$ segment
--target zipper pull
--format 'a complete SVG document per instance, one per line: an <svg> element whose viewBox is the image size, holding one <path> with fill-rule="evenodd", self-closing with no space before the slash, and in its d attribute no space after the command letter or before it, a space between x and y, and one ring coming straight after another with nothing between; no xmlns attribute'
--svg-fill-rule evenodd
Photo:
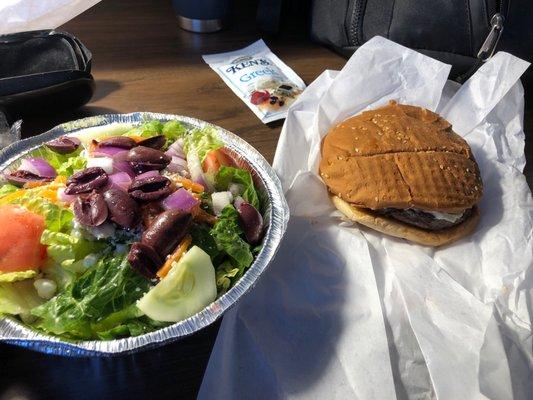
<svg viewBox="0 0 533 400"><path fill-rule="evenodd" d="M487 60L492 56L494 52L503 30L503 26L505 18L499 13L495 13L491 19L491 29L488 35L480 49L477 55L477 58L483 61Z"/></svg>

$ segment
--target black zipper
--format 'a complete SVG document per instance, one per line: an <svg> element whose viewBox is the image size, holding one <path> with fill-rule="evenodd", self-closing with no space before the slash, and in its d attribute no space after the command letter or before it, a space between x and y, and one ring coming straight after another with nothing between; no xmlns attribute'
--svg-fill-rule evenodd
<svg viewBox="0 0 533 400"><path fill-rule="evenodd" d="M352 17L350 22L348 39L351 46L359 46L363 44L362 31L362 15L364 11L365 5L366 0L354 0L354 7L352 13Z"/></svg>

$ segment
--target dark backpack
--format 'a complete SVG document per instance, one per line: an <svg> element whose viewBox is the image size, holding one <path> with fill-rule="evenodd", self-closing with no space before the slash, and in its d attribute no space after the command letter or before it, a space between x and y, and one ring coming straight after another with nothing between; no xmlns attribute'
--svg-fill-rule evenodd
<svg viewBox="0 0 533 400"><path fill-rule="evenodd" d="M467 79L495 50L504 50L529 61L533 59L533 1L528 0L359 0L313 0L311 12L311 35L316 41L330 46L344 55L349 56L361 45L374 36L379 35L452 65L451 77L461 81Z"/></svg>

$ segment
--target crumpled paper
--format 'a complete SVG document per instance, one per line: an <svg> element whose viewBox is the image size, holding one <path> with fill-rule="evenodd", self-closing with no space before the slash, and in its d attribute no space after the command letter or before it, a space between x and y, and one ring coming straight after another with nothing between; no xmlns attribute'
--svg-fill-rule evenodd
<svg viewBox="0 0 533 400"><path fill-rule="evenodd" d="M0 0L0 35L28 31L47 29L54 29L70 20L84 11L98 3L101 0Z"/></svg>
<svg viewBox="0 0 533 400"><path fill-rule="evenodd" d="M527 399L533 392L530 368L533 364L531 317L533 313L533 199L522 172L524 165L523 90L518 78L530 64L500 51L461 87L447 80L450 67L378 36L361 47L340 72L326 71L311 84L289 111L278 145L274 166L281 179L291 212L291 221L277 257L254 289L225 315L199 394L200 399L252 398L257 399L297 398L308 399ZM356 224L341 222L317 173L321 140L330 126L365 109L383 105L392 99L438 111L453 124L455 130L469 142L481 169L485 193L480 205L481 221L475 233L454 244L434 250L389 237Z"/></svg>

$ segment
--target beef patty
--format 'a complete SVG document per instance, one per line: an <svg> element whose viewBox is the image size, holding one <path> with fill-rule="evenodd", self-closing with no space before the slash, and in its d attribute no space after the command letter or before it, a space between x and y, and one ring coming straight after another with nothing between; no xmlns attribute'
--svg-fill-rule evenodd
<svg viewBox="0 0 533 400"><path fill-rule="evenodd" d="M471 215L473 209L467 209L457 221L452 222L442 219L437 219L434 215L420 210L408 209L385 208L381 210L377 210L377 212L390 218L398 220L407 224L416 226L428 230L439 230L449 228L457 225L461 223Z"/></svg>

